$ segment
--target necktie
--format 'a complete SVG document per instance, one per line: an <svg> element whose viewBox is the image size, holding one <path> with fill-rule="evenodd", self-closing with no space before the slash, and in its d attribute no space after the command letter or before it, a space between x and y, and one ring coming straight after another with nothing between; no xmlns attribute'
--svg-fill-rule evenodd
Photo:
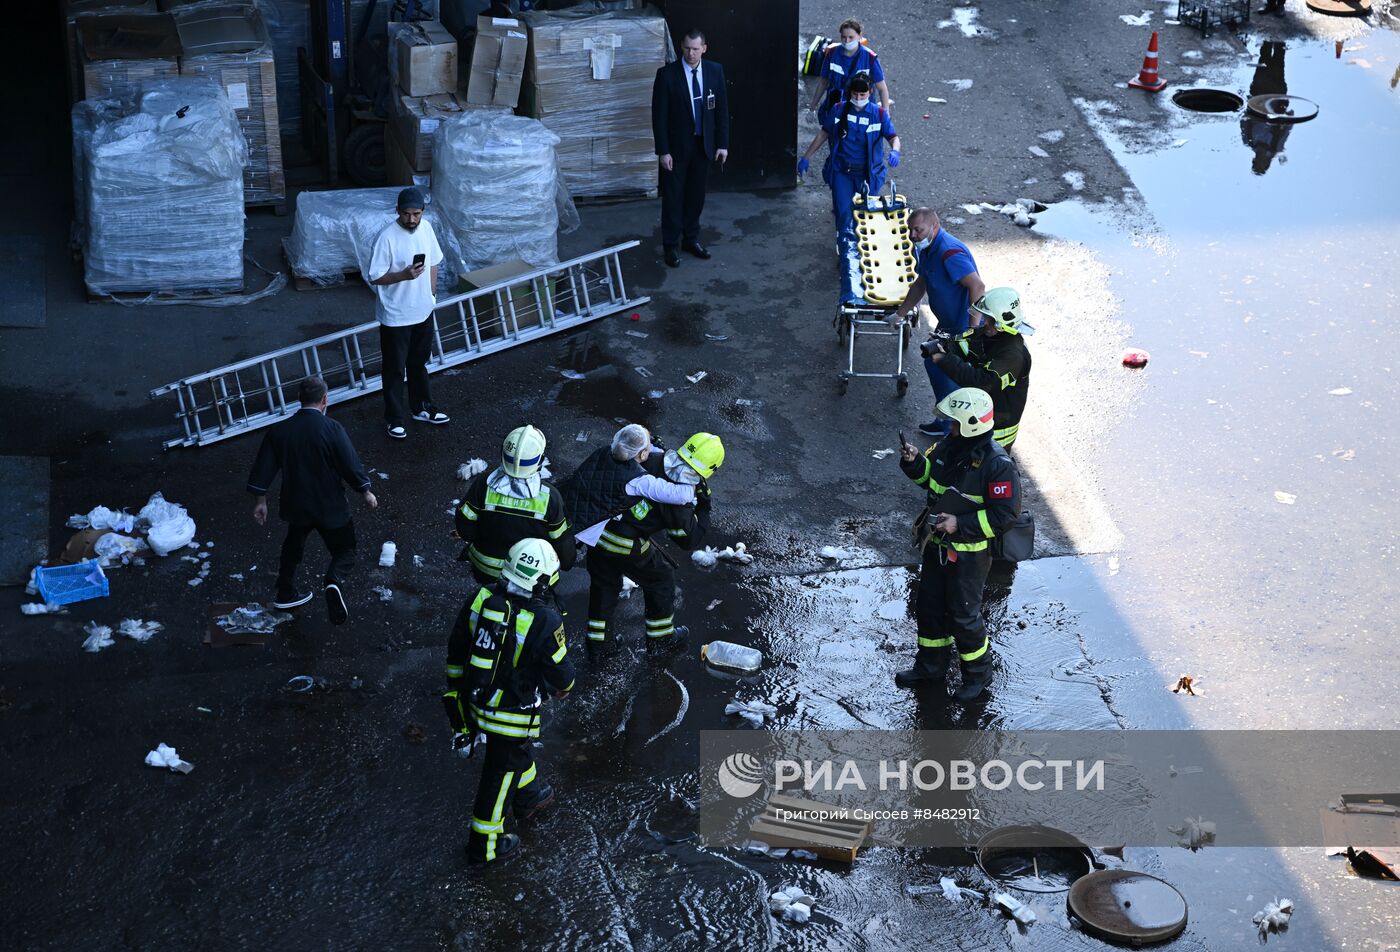
<svg viewBox="0 0 1400 952"><path fill-rule="evenodd" d="M702 96L700 84L698 78L698 67L691 68L691 83L692 103L696 134L701 136L703 132L701 120L701 100Z"/></svg>

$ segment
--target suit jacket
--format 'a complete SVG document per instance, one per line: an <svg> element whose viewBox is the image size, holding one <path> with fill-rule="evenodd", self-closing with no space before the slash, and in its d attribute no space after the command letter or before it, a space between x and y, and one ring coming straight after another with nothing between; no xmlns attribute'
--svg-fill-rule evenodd
<svg viewBox="0 0 1400 952"><path fill-rule="evenodd" d="M695 132L688 72L682 59L659 68L655 78L652 102L652 121L656 155L688 155L687 147ZM701 59L701 75L706 101L712 92L715 97L715 109L701 108L705 154L712 159L716 149L729 149L729 118L727 88L722 65L707 59Z"/></svg>
<svg viewBox="0 0 1400 952"><path fill-rule="evenodd" d="M334 529L346 525L351 518L342 483L349 484L361 493L369 487L370 481L342 425L314 408L303 408L288 419L274 426L265 434L246 487L254 495L266 495L280 470L283 477L279 506L280 517L289 523Z"/></svg>

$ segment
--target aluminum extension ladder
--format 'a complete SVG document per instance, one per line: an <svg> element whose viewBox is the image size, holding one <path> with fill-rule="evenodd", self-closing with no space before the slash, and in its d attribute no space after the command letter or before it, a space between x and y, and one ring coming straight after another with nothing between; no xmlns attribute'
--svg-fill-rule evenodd
<svg viewBox="0 0 1400 952"><path fill-rule="evenodd" d="M178 404L176 415L184 434L163 442L163 448L206 445L280 422L301 408L295 393L301 379L319 374L327 383L329 404L337 404L381 390L378 322L371 322L153 388L151 398L174 394ZM440 301L433 315L433 341L427 369L430 373L450 368L647 303L650 297L629 297L623 281L620 253L640 245L635 239Z"/></svg>

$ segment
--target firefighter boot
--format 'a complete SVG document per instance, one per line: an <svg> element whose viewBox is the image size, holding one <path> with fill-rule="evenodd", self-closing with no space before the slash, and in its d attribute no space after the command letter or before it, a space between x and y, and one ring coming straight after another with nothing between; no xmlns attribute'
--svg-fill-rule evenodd
<svg viewBox="0 0 1400 952"><path fill-rule="evenodd" d="M532 783L529 789L520 793L513 802L513 811L517 820L522 822L530 819L552 805L555 799L555 792L551 785L545 784L536 785Z"/></svg>
<svg viewBox="0 0 1400 952"><path fill-rule="evenodd" d="M499 835L495 847L495 854L493 859L489 861L473 852L469 843L467 847L467 857L469 862L478 865L487 865L504 861L519 855L521 842L519 836L512 833Z"/></svg>
<svg viewBox="0 0 1400 952"><path fill-rule="evenodd" d="M684 647L688 638L688 627L683 625L676 625L668 635L658 636L647 636L647 648L649 652L660 653L671 653Z"/></svg>
<svg viewBox="0 0 1400 952"><path fill-rule="evenodd" d="M962 672L962 683L953 696L957 701L965 703L974 701L981 697L986 690L990 675L989 666L981 666L974 670L964 666Z"/></svg>

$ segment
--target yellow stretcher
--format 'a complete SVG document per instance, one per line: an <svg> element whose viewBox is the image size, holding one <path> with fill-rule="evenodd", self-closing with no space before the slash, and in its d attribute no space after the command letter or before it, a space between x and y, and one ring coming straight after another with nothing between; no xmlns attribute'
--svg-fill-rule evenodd
<svg viewBox="0 0 1400 952"><path fill-rule="evenodd" d="M847 368L838 374L838 392L845 394L850 380L857 377L895 380L897 396L903 397L909 386L902 358L909 344L911 321L901 322L896 330L887 321L902 302L917 277L915 252L908 228L909 208L903 195L894 193L892 186L889 195L855 195L853 209L860 277L863 288L861 301L840 304L834 322L840 343L848 349ZM896 337L896 367L893 373L858 371L854 367L857 337Z"/></svg>

